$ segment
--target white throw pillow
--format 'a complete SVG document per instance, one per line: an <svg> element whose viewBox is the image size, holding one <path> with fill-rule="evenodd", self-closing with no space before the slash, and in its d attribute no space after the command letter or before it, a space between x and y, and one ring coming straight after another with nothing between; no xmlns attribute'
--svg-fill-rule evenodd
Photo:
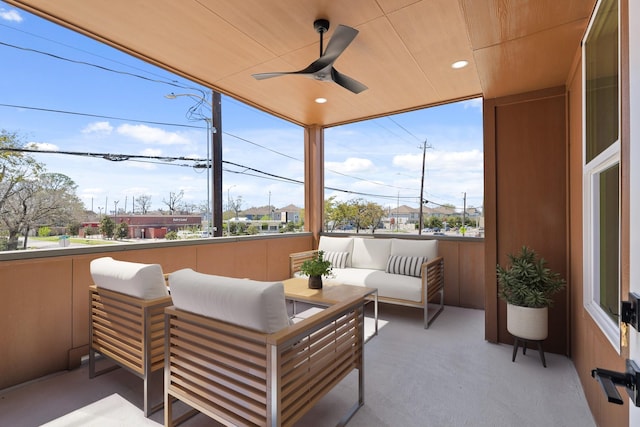
<svg viewBox="0 0 640 427"><path fill-rule="evenodd" d="M91 261L90 266L90 272L95 285L99 287L111 290L147 300L164 297L169 295L161 266L158 264L145 264L115 260L110 257L101 257Z"/></svg>
<svg viewBox="0 0 640 427"><path fill-rule="evenodd" d="M321 236L319 242L318 249L327 252L347 252L352 255L353 249L353 238L349 237L337 237ZM346 262L345 267L351 267L352 260L349 256Z"/></svg>
<svg viewBox="0 0 640 427"><path fill-rule="evenodd" d="M387 273L404 275L417 277L421 277L421 267L423 263L427 261L427 257L417 257L401 256L391 255L389 258L386 269Z"/></svg>
<svg viewBox="0 0 640 427"><path fill-rule="evenodd" d="M191 269L181 269L169 275L169 282L173 303L179 309L266 333L272 333L290 325L285 302L284 287L282 282L265 282L205 274L197 272Z"/></svg>

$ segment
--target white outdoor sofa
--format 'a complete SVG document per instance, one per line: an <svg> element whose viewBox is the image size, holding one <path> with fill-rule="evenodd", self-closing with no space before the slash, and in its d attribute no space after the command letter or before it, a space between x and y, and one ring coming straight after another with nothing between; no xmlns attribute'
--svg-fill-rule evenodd
<svg viewBox="0 0 640 427"><path fill-rule="evenodd" d="M294 253L290 255L290 277L300 276L300 267L304 261L311 258L320 250L324 252L324 258L332 261L333 273L326 281L344 284L377 288L380 302L423 308L424 312L424 325L426 329L444 308L444 259L438 255L438 241L391 238L343 237L321 236L317 250ZM436 304L435 311L429 309L429 302Z"/></svg>

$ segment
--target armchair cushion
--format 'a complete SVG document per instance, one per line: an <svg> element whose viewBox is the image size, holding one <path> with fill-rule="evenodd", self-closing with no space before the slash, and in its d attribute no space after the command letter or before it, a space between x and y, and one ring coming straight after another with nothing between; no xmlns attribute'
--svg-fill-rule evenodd
<svg viewBox="0 0 640 427"><path fill-rule="evenodd" d="M197 272L191 269L181 269L169 275L169 281L173 302L176 308L262 332L267 333L272 333L290 325L285 302L284 287L282 282L265 282L205 274Z"/></svg>
<svg viewBox="0 0 640 427"><path fill-rule="evenodd" d="M162 269L159 264L145 264L115 260L110 257L101 257L91 261L90 266L90 272L95 285L99 288L103 288L118 292L146 300L164 297L169 295L164 278Z"/></svg>

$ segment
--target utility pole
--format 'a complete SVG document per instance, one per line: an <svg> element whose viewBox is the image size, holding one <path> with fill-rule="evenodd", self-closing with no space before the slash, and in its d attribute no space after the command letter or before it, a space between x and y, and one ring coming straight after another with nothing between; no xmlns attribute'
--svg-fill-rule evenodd
<svg viewBox="0 0 640 427"><path fill-rule="evenodd" d="M463 209L462 224L463 228L465 226L466 208L466 192L463 192Z"/></svg>
<svg viewBox="0 0 640 427"><path fill-rule="evenodd" d="M419 229L418 234L421 236L424 223L423 213L424 197L423 198L424 188L425 167L426 161L426 148L432 148L432 146L427 144L426 138L421 148L423 149L422 168L421 183L420 196L419 219Z"/></svg>

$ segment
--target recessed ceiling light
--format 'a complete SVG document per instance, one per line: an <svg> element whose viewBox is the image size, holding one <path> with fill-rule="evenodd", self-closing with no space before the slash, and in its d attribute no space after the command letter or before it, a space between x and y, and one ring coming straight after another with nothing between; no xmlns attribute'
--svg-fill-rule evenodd
<svg viewBox="0 0 640 427"><path fill-rule="evenodd" d="M463 68L467 66L469 61L463 60L455 62L451 65L452 68L457 69Z"/></svg>
<svg viewBox="0 0 640 427"><path fill-rule="evenodd" d="M327 99L326 98L318 97L320 98L316 98L315 101L317 103L322 104L327 102Z"/></svg>

